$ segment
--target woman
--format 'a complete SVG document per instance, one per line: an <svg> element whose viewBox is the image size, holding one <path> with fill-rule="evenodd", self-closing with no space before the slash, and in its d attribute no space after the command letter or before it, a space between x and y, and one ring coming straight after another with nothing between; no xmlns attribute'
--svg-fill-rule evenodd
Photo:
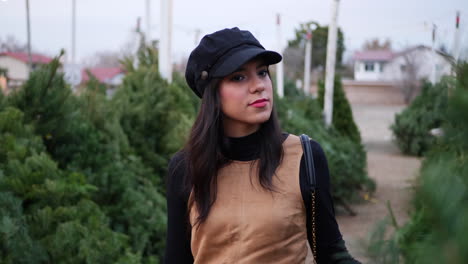
<svg viewBox="0 0 468 264"><path fill-rule="evenodd" d="M280 62L282 58L278 53L265 50L250 32L233 28L219 31L205 36L191 54L187 63L186 80L191 88L202 100L200 109L186 146L171 159L169 166L167 194L168 214L168 229L165 262L169 264L178 263L304 263L307 253L306 210L303 203L307 196L305 168L301 143L297 136L281 132L274 108L272 84L267 66ZM316 209L317 243L317 263L357 263L347 252L336 222L329 187L329 176L326 158L319 144L311 139L317 178L318 192Z"/></svg>

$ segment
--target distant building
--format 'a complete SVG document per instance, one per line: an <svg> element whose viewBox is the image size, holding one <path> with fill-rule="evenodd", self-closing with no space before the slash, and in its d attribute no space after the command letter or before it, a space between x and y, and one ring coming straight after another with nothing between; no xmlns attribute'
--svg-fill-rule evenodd
<svg viewBox="0 0 468 264"><path fill-rule="evenodd" d="M125 72L121 67L106 67L84 68L82 66L75 64L65 64L59 70L64 73L65 80L74 88L84 87L90 79L88 72L96 78L101 83L105 84L107 89L107 95L110 96L114 93L116 87L122 84ZM20 86L29 78L29 72L28 68L29 60L27 53L13 52L4 52L0 54L0 87L6 94L10 90ZM35 70L39 65L50 63L53 58L38 54L32 54L32 70ZM6 85L5 82L5 70L6 72Z"/></svg>
<svg viewBox="0 0 468 264"><path fill-rule="evenodd" d="M435 81L437 82L442 76L451 74L452 66L452 59L449 55L437 50L433 53L432 49L426 46L420 45L399 52L385 51L387 50L377 51L364 51L356 52L354 56L355 63L354 74L355 81L365 81L384 82L397 83L408 77L408 75L417 80L426 79L430 80L432 73L434 63L435 65Z"/></svg>
<svg viewBox="0 0 468 264"><path fill-rule="evenodd" d="M79 86L81 82L82 78L81 74L82 72L82 66L78 64L64 63L63 67L64 79L66 83L70 85L73 91L75 91L75 88Z"/></svg>
<svg viewBox="0 0 468 264"><path fill-rule="evenodd" d="M27 53L19 52L2 52L0 55L0 68L7 69L7 87L12 88L17 87L21 85L27 80L29 76L29 72L28 68L29 60ZM52 58L39 54L31 54L31 58L32 64L31 70L35 70L39 65L50 63L52 60Z"/></svg>
<svg viewBox="0 0 468 264"><path fill-rule="evenodd" d="M125 75L125 71L120 67L96 67L94 68L85 68L81 70L81 82L80 86L84 87L91 78L89 75L90 73L95 78L101 83L105 84L107 88L106 92L108 96L112 96L118 86L122 84Z"/></svg>
<svg viewBox="0 0 468 264"><path fill-rule="evenodd" d="M355 53L354 58L354 79L357 81L376 81L385 80L384 73L383 73L386 66L394 57L394 52L387 50L371 50L367 51L360 51Z"/></svg>
<svg viewBox="0 0 468 264"><path fill-rule="evenodd" d="M393 59L389 62L384 70L384 79L394 82L399 82L409 78L416 80L426 79L430 81L433 70L434 70L435 82L438 82L442 76L452 75L453 58L449 55L436 49L434 53L431 48L426 46L420 45L402 51L398 53L395 53ZM434 63L436 67L433 67Z"/></svg>

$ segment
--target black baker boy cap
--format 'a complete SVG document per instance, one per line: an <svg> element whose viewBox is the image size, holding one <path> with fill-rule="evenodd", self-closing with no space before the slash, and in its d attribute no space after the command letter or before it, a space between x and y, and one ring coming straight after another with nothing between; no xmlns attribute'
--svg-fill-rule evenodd
<svg viewBox="0 0 468 264"><path fill-rule="evenodd" d="M212 78L221 78L234 72L247 62L254 58L261 57L267 65L278 63L282 60L282 56L277 52L266 50L252 34L248 31L239 29L235 27L231 29L224 29L205 36L202 39L199 44L191 53L188 60L185 75L186 80L188 84L198 97L202 98L205 87Z"/></svg>

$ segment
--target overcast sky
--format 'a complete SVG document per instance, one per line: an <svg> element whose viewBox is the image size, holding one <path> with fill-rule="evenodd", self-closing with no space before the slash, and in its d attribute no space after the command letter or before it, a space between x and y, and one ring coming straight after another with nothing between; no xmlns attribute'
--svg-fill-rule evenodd
<svg viewBox="0 0 468 264"><path fill-rule="evenodd" d="M331 15L331 0L239 0L233 1L211 0L173 0L173 53L176 61L186 57L195 46L196 30L201 30L201 36L223 28L237 26L251 31L267 49L276 49L276 13L281 14L281 28L284 44L294 36L294 29L301 23L313 20L325 25L329 23ZM455 18L456 9L461 11L461 20L462 46L468 47L468 0L340 0L338 22L345 35L345 44L349 54L361 47L365 41L373 38L390 39L396 50L412 45L423 44L430 45L432 24L436 23L438 30L437 46L443 44L450 50L454 38ZM137 39L134 31L138 17L142 18L142 30L146 28L145 0L77 0L77 29L76 52L79 61L100 51L117 51ZM71 50L71 0L29 0L30 6L32 47L49 55L57 55L60 49ZM26 42L26 0L0 0L0 38L5 39L9 34L22 42ZM151 24L150 33L152 38L158 39L160 30L159 23L160 1L151 0Z"/></svg>

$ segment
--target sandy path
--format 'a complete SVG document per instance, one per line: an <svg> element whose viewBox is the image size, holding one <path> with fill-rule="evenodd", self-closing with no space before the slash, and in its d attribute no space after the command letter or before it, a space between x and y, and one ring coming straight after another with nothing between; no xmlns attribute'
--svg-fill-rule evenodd
<svg viewBox="0 0 468 264"><path fill-rule="evenodd" d="M356 122L359 127L367 152L368 173L371 178L375 180L377 184L377 188L370 202L352 205L352 208L357 212L357 216L350 216L345 213L340 213L337 217L341 231L352 255L366 263L365 255L360 244L360 240L365 239L376 223L388 215L387 201L389 201L399 225L403 224L408 218L409 203L411 198L411 186L419 170L420 164L420 159L413 157L402 155L391 139L392 135L389 127L393 120L395 114L403 109L403 106L353 105L353 114Z"/></svg>
<svg viewBox="0 0 468 264"><path fill-rule="evenodd" d="M411 198L411 187L420 167L420 159L400 154L399 150L392 141L392 134L389 127L393 123L394 115L404 109L397 90L391 90L373 89L369 87L352 87L345 90L352 106L354 119L360 130L363 142L367 151L368 175L376 181L377 187L369 202L350 205L358 215L351 216L337 206L337 219L342 234L349 250L354 257L364 263L368 263L361 243L369 234L377 222L381 220L388 215L387 202L389 200L399 226L403 224L408 218L408 211ZM309 257L306 263L311 263Z"/></svg>

